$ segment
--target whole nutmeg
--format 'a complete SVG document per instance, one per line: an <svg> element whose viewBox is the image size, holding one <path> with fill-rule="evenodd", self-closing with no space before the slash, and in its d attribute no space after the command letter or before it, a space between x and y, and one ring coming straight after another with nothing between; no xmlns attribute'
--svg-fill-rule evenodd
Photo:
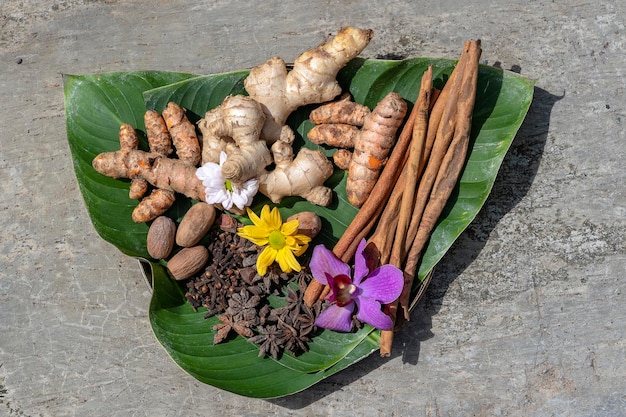
<svg viewBox="0 0 626 417"><path fill-rule="evenodd" d="M174 246L176 230L176 226L173 220L165 216L158 216L152 223L149 229L147 237L147 250L150 256L156 259L164 259L169 256Z"/></svg>
<svg viewBox="0 0 626 417"><path fill-rule="evenodd" d="M196 245L208 232L215 220L216 212L214 206L204 202L199 202L191 207L183 217L179 225L176 235L176 244L182 247L190 247Z"/></svg>
<svg viewBox="0 0 626 417"><path fill-rule="evenodd" d="M183 248L170 259L167 264L167 268L174 279L179 280L183 280L193 276L203 268L207 262L209 257L209 252L203 245L196 246L187 248Z"/></svg>
<svg viewBox="0 0 626 417"><path fill-rule="evenodd" d="M313 238L317 236L321 230L322 225L320 217L316 213L305 211L307 212L300 212L288 217L285 221L289 221L297 219L299 223L298 233L303 234L311 238Z"/></svg>

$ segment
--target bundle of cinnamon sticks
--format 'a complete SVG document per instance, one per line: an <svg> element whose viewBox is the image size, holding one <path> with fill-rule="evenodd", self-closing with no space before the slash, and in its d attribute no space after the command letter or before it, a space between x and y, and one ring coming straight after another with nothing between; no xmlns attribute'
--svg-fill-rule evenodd
<svg viewBox="0 0 626 417"><path fill-rule="evenodd" d="M409 319L409 307L414 280L422 253L439 218L459 178L467 157L476 92L479 61L482 50L480 40L466 41L459 60L443 89L439 91L432 88L432 66L422 76L420 90L415 104L381 175L369 197L333 249L334 254L346 264L352 258L361 239L366 238L368 242L366 251L377 255L381 264L392 264L403 271L405 280L403 292L395 303L385 306L385 311L395 321L395 331ZM314 280L309 285L305 293L305 302L310 305L328 295L329 289ZM392 348L394 329L381 333L380 356L390 356Z"/></svg>

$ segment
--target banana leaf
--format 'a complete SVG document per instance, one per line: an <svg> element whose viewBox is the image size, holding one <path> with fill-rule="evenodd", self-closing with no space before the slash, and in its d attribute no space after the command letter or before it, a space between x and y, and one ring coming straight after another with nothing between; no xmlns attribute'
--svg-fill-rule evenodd
<svg viewBox="0 0 626 417"><path fill-rule="evenodd" d="M201 381L231 392L251 397L268 398L284 396L303 390L367 357L378 348L379 332L367 325L354 333L319 332L309 344L309 351L297 356L283 355L278 359L258 357L259 348L239 336L218 345L212 343L216 318L204 319L204 311L194 311L186 301L181 285L169 278L163 262L150 260L145 244L148 225L132 223L131 213L137 202L128 198L129 181L107 178L94 171L90 163L98 153L119 149L118 131L120 123L130 123L138 130L143 147L147 148L143 115L147 109L162 110L170 100L186 108L190 119L195 122L230 94L244 94L243 81L249 72L241 71L206 76L182 73L144 71L83 75L64 75L67 132L77 180L92 222L99 235L127 255L147 260L153 288L149 317L155 336L175 362L188 373ZM477 96L474 112L469 156L461 178L434 231L420 263L413 293L415 297L421 283L477 214L487 199L503 159L530 106L534 82L516 74L496 68L480 66ZM352 94L355 100L372 108L390 91L396 91L412 106L417 96L422 74L429 65L433 66L434 87L442 88L457 61L448 59L413 58L400 61L354 59L339 73L338 79L344 90ZM278 206L283 218L297 212L308 210L318 213L323 220L323 231L313 243L321 243L332 249L358 210L347 202L345 191L346 172L337 170L326 184L334 190L335 197L330 207L318 207L296 197L285 198ZM305 106L290 115L288 123L298 135L294 147L320 148L307 140L306 135L311 126L307 115L314 106ZM193 202L179 196L175 205L165 214L178 221ZM252 207L257 213L267 200L259 196ZM322 151L330 157L332 150L322 147Z"/></svg>

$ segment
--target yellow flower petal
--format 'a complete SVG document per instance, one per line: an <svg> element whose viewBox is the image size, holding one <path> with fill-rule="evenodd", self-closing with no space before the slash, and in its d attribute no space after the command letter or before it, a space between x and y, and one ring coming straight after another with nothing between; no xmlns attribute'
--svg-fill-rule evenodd
<svg viewBox="0 0 626 417"><path fill-rule="evenodd" d="M307 244L312 240L310 237L303 234L298 234L293 237L301 244Z"/></svg>
<svg viewBox="0 0 626 417"><path fill-rule="evenodd" d="M294 235L297 233L299 226L299 221L296 219L291 221L283 223L281 227L281 232L285 235Z"/></svg>
<svg viewBox="0 0 626 417"><path fill-rule="evenodd" d="M263 221L249 208L247 208L247 212L248 216L253 223L257 226L259 227L263 227L264 225Z"/></svg>
<svg viewBox="0 0 626 417"><path fill-rule="evenodd" d="M267 238L269 234L267 231L260 227L256 226L248 225L250 226L244 226L238 229L238 234L242 235L246 235L242 237L250 237L259 239L262 238Z"/></svg>
<svg viewBox="0 0 626 417"><path fill-rule="evenodd" d="M311 238L302 234L298 234L299 221L295 220L283 223L280 212L277 207L270 209L269 205L264 205L259 216L247 207L248 215L253 224L239 228L236 234L260 246L265 246L257 260L257 272L261 275L266 274L268 267L277 261L284 272L300 271L301 267L296 258L306 252ZM270 243L270 236L273 236L274 243ZM280 240L280 245L275 244Z"/></svg>
<svg viewBox="0 0 626 417"><path fill-rule="evenodd" d="M278 208L274 207L271 212L265 219L269 228L273 230L280 230L281 228L282 223L282 219L279 211Z"/></svg>
<svg viewBox="0 0 626 417"><path fill-rule="evenodd" d="M261 253L258 257L256 266L258 274L262 276L267 272L267 268L276 260L277 251L269 246L267 246Z"/></svg>
<svg viewBox="0 0 626 417"><path fill-rule="evenodd" d="M308 244L305 244L301 246L300 245L299 249L293 251L294 255L296 256L300 256L305 253L308 248Z"/></svg>
<svg viewBox="0 0 626 417"><path fill-rule="evenodd" d="M292 251L284 249L279 251L276 257L277 262L283 271L288 273L293 271L293 270L297 271L301 271L301 267L296 259Z"/></svg>

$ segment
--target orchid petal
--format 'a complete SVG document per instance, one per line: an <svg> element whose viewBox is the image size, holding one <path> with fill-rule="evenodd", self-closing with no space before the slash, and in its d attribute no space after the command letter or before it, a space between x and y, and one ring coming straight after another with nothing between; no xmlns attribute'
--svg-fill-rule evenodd
<svg viewBox="0 0 626 417"><path fill-rule="evenodd" d="M367 265L367 261L363 253L366 245L366 240L362 239L359 244L356 251L355 256L355 264L354 279L353 281L355 285L359 285L363 278L366 277L369 272Z"/></svg>
<svg viewBox="0 0 626 417"><path fill-rule="evenodd" d="M317 245L313 250L312 256L310 262L310 269L314 278L323 284L327 285L328 283L326 278L326 274L332 276L343 275L350 276L350 267L337 258L332 252L322 245Z"/></svg>
<svg viewBox="0 0 626 417"><path fill-rule="evenodd" d="M381 305L379 302L366 298L360 297L355 299L358 308L356 316L358 320L365 322L380 330L391 330L393 326L393 322L390 317L381 311Z"/></svg>
<svg viewBox="0 0 626 417"><path fill-rule="evenodd" d="M353 313L355 304L352 302L343 307L340 307L334 304L330 306L321 312L315 321L316 326L336 331L349 332L352 328L352 313Z"/></svg>
<svg viewBox="0 0 626 417"><path fill-rule="evenodd" d="M401 270L392 265L383 265L375 270L358 286L361 291L360 297L378 301L382 303L390 303L396 300L401 294L404 284L404 278Z"/></svg>

